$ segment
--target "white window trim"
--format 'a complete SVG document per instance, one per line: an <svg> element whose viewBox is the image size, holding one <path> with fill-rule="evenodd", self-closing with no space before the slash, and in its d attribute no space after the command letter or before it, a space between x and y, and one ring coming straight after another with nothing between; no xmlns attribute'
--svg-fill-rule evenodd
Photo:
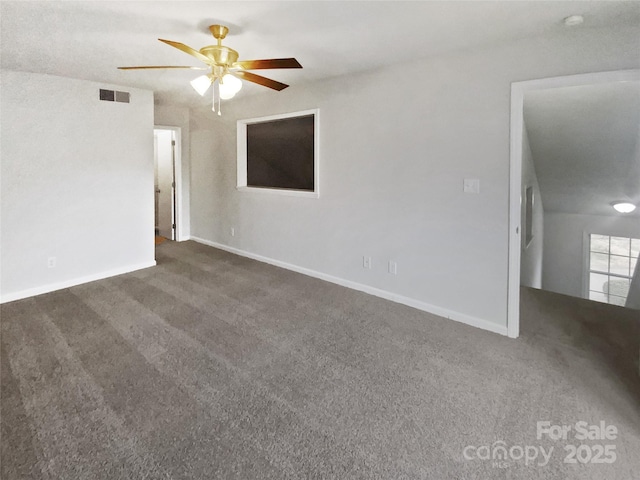
<svg viewBox="0 0 640 480"><path fill-rule="evenodd" d="M299 111L254 118L237 120L237 190L241 192L246 192L264 194L272 194L284 196L288 196L314 198L319 198L319 185L320 177L319 173L320 155L320 146L319 123L320 109L311 109L309 110ZM247 185L247 150L246 137L248 124L260 123L270 121L302 116L314 115L314 191L308 191L289 189L254 187Z"/></svg>

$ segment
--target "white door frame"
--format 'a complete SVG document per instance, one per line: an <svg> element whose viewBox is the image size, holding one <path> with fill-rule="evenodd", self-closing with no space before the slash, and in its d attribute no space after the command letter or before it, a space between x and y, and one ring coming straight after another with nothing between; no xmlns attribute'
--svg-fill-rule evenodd
<svg viewBox="0 0 640 480"><path fill-rule="evenodd" d="M161 125L154 125L154 130L167 130L173 132L173 139L175 142L175 147L174 151L175 155L174 162L175 201L174 210L175 225L174 235L176 241L183 241L189 239L184 234L185 230L184 226L182 194L182 160L181 127Z"/></svg>
<svg viewBox="0 0 640 480"><path fill-rule="evenodd" d="M566 87L634 81L640 81L640 70L634 69L573 75L532 80L512 83L511 88L510 150L509 224L509 235L507 325L508 336L514 338L519 337L520 270L521 252L521 194L522 148L524 121L523 115L525 94L531 91Z"/></svg>

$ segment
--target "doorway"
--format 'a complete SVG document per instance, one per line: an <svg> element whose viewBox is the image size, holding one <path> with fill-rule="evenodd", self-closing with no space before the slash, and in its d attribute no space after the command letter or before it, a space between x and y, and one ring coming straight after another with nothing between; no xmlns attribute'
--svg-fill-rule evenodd
<svg viewBox="0 0 640 480"><path fill-rule="evenodd" d="M155 126L154 131L154 175L155 235L160 238L174 241L180 238L178 230L179 224L178 220L180 215L179 189L180 183L180 151L179 146L180 128L175 127Z"/></svg>
<svg viewBox="0 0 640 480"><path fill-rule="evenodd" d="M513 338L518 337L520 328L520 292L521 270L521 252L523 241L530 241L530 237L523 240L523 236L531 237L530 225L527 218L527 208L530 204L535 206L535 200L527 202L526 193L524 196L522 187L523 159L523 153L526 149L526 137L524 133L524 110L525 96L537 91L563 88L636 81L640 80L640 70L629 70L625 71L605 72L551 78L513 83L511 89L510 166L509 215L509 247L507 325L508 329L508 335Z"/></svg>

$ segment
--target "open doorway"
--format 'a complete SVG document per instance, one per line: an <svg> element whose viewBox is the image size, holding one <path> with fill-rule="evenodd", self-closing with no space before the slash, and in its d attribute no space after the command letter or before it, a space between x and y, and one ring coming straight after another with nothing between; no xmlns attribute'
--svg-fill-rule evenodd
<svg viewBox="0 0 640 480"><path fill-rule="evenodd" d="M156 243L166 240L175 240L180 238L178 230L179 226L178 219L180 215L179 189L180 167L180 128L176 127L155 126L154 131L154 183L155 227Z"/></svg>
<svg viewBox="0 0 640 480"><path fill-rule="evenodd" d="M550 237L547 231L551 221L557 217L565 230L570 223L565 217L575 217L579 214L593 223L593 219L602 218L611 207L610 202L617 199L609 196L620 197L630 194L622 188L625 182L617 181L610 182L614 187L605 193L602 187L612 175L613 164L611 155L602 154L600 159L593 158L592 165L586 165L585 159L594 152L593 138L584 137L579 146L582 150L581 155L575 155L574 164L561 166L545 151L541 157L549 164L544 165L544 175L556 183L556 191L548 187L546 203L537 180L532 164L530 144L525 123L527 99L531 102L536 99L536 111L560 111L568 121L567 128L553 127L550 122L543 124L546 130L556 133L560 131L563 135L552 137L562 142L562 155L570 157L566 141L570 131L583 122L584 102L574 102L574 108L556 109L563 102L569 105L568 96L561 92L571 92L573 96L582 95L589 89L602 90L608 93L612 86L636 83L640 80L640 70L605 72L512 83L511 110L510 212L509 253L508 333L512 337L518 337L520 329L520 293L521 277L527 277L529 283L540 286L544 279L549 280L540 269L543 265L540 257L545 256L545 266L550 260L562 276L566 276L571 269L561 264L569 259L566 251L561 254L553 253L559 258L553 259L541 250L548 247ZM571 249L571 254L578 257L572 281L579 284L576 295L586 299L579 286L589 271L584 269L585 245L583 234L589 233L587 227L581 225L576 247ZM600 169L601 175L593 185L577 185L577 177L590 178L590 174L584 167ZM563 182L558 173L558 168L572 172L572 183ZM636 204L640 194L637 185L631 194ZM566 278L561 282L564 289L571 283ZM621 129L612 127L611 123L606 126L616 132ZM545 228L541 229L543 213ZM628 170L630 164L620 164ZM566 248L566 234L562 242Z"/></svg>

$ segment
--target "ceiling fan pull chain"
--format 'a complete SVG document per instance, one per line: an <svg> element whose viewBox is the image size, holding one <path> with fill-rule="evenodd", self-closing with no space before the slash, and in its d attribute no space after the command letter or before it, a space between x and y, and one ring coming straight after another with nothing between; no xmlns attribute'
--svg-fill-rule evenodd
<svg viewBox="0 0 640 480"><path fill-rule="evenodd" d="M213 85L213 102L212 109L215 113L216 109L216 103L218 103L218 115L221 115L220 108L220 97L219 80L220 79L216 78Z"/></svg>
<svg viewBox="0 0 640 480"><path fill-rule="evenodd" d="M220 87L221 79L218 79L216 85L216 90L215 88L216 94L216 96L218 105L218 109L217 113L220 117L221 115L221 102Z"/></svg>

